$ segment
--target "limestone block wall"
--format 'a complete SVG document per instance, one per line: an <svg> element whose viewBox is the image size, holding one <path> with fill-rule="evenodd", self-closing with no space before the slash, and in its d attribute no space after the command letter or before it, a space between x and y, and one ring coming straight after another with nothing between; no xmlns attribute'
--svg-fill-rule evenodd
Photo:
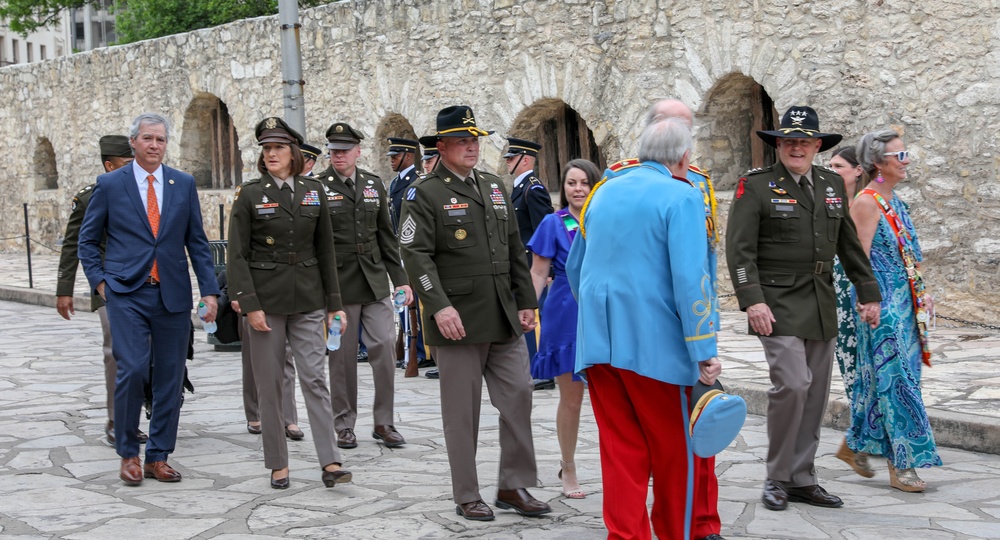
<svg viewBox="0 0 1000 540"><path fill-rule="evenodd" d="M755 1L737 0L676 2L663 0L357 0L339 2L300 13L308 141L319 143L328 124L345 119L369 136L363 146L362 165L390 179L382 137L402 130L424 135L432 130L437 109L460 102L474 107L479 126L499 132L484 141L482 166L498 170L506 132L514 126L528 131L555 99L567 104L584 119L606 159L612 161L633 154L645 107L656 98L672 96L685 100L698 114L697 162L713 171L725 209L729 188L750 164L750 87L760 85L780 112L793 104L809 104L820 112L822 127L856 141L864 132L889 126L899 129L916 158L900 194L910 203L926 255L929 285L951 312L995 320L1000 252L1000 191L995 123L1000 115L1000 2L937 2L920 4L901 0ZM167 162L184 170L205 170L207 153L187 150L211 143L200 108L208 97L225 103L235 130L243 179L256 177L253 127L262 116L281 114L282 98L277 16L243 21L221 27L0 70L0 168L4 169L0 247L23 250L21 203L30 203L32 237L53 246L61 236L72 195L98 174L97 138L106 133L124 133L131 118L145 110L161 111L173 121ZM204 189L202 202L210 237L218 237L218 203L231 204L232 189Z"/></svg>

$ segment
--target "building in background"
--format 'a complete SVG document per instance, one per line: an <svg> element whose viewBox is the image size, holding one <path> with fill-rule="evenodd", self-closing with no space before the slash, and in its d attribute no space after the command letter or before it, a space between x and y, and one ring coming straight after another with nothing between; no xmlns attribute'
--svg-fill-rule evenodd
<svg viewBox="0 0 1000 540"><path fill-rule="evenodd" d="M112 7L116 0L97 0L93 5L89 4L82 8L63 11L59 24L53 27L41 29L26 36L11 31L5 21L0 21L0 67L42 61L61 56L108 46L116 41L116 25Z"/></svg>

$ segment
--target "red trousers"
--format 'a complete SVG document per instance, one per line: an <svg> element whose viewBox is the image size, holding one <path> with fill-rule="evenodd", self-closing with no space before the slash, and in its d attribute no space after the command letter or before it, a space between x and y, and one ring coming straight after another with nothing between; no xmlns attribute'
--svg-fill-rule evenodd
<svg viewBox="0 0 1000 540"><path fill-rule="evenodd" d="M721 525L717 507L718 489L714 458L698 458L690 449L686 420L687 399L682 399L682 391L689 397L691 388L665 383L608 365L595 365L586 370L591 400L599 430L604 502L603 511L609 539L651 539L650 520L646 505L650 476L653 480L652 529L660 540L693 540L720 533Z"/></svg>

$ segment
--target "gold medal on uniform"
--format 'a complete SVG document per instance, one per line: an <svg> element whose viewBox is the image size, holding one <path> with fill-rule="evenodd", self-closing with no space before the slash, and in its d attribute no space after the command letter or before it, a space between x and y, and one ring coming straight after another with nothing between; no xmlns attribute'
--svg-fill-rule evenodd
<svg viewBox="0 0 1000 540"><path fill-rule="evenodd" d="M267 237L266 237L265 241L267 245L274 245L275 241L273 237L269 236Z"/></svg>
<svg viewBox="0 0 1000 540"><path fill-rule="evenodd" d="M462 229L458 229L455 233L455 238L458 240L463 240L467 237L467 233L466 230Z"/></svg>

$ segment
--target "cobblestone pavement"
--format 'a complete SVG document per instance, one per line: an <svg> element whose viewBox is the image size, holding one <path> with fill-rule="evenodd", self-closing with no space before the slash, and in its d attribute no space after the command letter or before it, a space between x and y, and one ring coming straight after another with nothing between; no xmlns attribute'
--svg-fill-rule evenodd
<svg viewBox="0 0 1000 540"><path fill-rule="evenodd" d="M359 447L344 451L345 465L354 472L354 482L328 490L322 486L307 422L305 441L290 442L292 488L284 492L269 489L258 436L247 434L242 414L239 353L213 351L201 331L196 332L196 358L189 365L197 393L189 394L183 408L177 450L169 461L185 475L180 485L145 481L140 487L124 487L117 477L119 459L103 438L105 411L97 315L80 311L72 321L61 320L52 308L0 301L0 536L16 538L251 538L455 538L604 538L597 433L589 403L585 401L577 460L586 500L563 499L556 476L559 458L554 429L556 391L535 392L533 419L540 483L531 493L553 505L554 513L543 518L526 518L501 510L493 523L468 522L455 515L442 436L437 383L423 377L408 379L397 373L396 424L410 444L390 451L369 438L373 392L370 369L359 368ZM874 479L862 479L832 456L844 434L824 428L817 464L824 487L845 499L844 509L824 509L793 503L786 512L768 512L759 502L767 443L763 418L751 415L738 441L718 458L723 535L729 538L905 539L1000 538L1000 455L941 448L945 466L920 472L930 486L925 494L906 494L889 488L885 466L878 462ZM983 424L987 433L995 432L1000 411L1000 378L992 368L1000 335L964 328L938 329L935 368L925 371L924 395L933 415ZM742 316L726 312L720 342L725 378L732 386L767 387L766 367L758 342L742 333ZM490 503L495 496L498 420L485 395L478 457L483 499ZM26 287L23 258L0 254L0 287ZM35 257L36 287L50 297L54 288L54 256ZM831 397L842 399L838 384Z"/></svg>

